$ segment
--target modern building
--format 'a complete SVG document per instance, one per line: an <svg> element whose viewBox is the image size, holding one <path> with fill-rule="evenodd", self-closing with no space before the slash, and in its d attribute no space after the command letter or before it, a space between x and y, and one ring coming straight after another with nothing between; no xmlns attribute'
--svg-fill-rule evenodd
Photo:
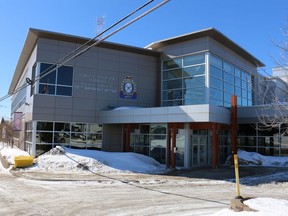
<svg viewBox="0 0 288 216"><path fill-rule="evenodd" d="M241 148L271 155L288 155L288 144L278 137L283 135L276 131L260 131L257 126L262 122L258 118L258 112L263 95L259 94L263 76L258 73L257 68L265 66L262 62L214 28L202 30L152 43L144 48L107 42L102 42L76 57L77 49L90 39L30 28L9 89L10 94L16 91L12 99L11 116L21 115L22 126L18 137L25 146L21 146L33 155L37 156L57 145L79 148L100 149L104 151L130 151L147 155L168 166L190 167L211 165L216 166L224 162L235 146L231 144L236 137L235 131L240 131L236 141ZM60 60L69 54L73 58L63 64Z"/></svg>

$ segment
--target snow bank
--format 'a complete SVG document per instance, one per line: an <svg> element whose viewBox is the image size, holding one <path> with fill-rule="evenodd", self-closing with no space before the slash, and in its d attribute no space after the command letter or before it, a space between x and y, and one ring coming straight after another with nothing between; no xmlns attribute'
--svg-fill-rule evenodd
<svg viewBox="0 0 288 216"><path fill-rule="evenodd" d="M288 157L282 157L268 156L264 156L258 153L254 152L249 152L242 150L239 149L238 152L237 152L239 165L254 165L269 166L288 167ZM229 156L226 161L226 163L230 163L230 160L231 156Z"/></svg>
<svg viewBox="0 0 288 216"><path fill-rule="evenodd" d="M33 167L24 169L28 171L33 170L57 172L69 173L73 172L80 173L90 171L88 172L103 173L123 173L123 172L127 173L131 172L142 173L162 173L166 171L165 166L161 165L154 159L141 154L131 153L108 152L92 150L73 149L57 146L44 154L40 156L36 159L36 163Z"/></svg>
<svg viewBox="0 0 288 216"><path fill-rule="evenodd" d="M286 216L288 211L288 200L279 199L267 198L257 198L253 199L250 199L243 202L251 208L257 210L254 212L249 212L245 211L239 212L234 212L233 210L229 209L224 209L217 212L212 215L215 216L251 216L280 216Z"/></svg>

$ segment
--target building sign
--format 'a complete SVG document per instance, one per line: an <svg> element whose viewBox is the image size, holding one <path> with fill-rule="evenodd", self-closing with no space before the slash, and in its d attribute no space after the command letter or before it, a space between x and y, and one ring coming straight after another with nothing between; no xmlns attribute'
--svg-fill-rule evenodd
<svg viewBox="0 0 288 216"><path fill-rule="evenodd" d="M14 112L14 116L13 127L13 131L21 131L22 129L22 112Z"/></svg>
<svg viewBox="0 0 288 216"><path fill-rule="evenodd" d="M131 76L127 76L121 83L120 90L120 98L132 99L136 99L137 98L136 85Z"/></svg>

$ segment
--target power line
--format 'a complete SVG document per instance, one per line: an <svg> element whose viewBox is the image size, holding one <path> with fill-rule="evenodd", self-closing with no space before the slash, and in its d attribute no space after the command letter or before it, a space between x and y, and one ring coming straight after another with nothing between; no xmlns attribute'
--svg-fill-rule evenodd
<svg viewBox="0 0 288 216"><path fill-rule="evenodd" d="M26 83L13 91L13 92L4 96L0 98L0 102L8 98L23 89L30 85L31 85L45 76L51 73L58 68L62 66L73 59L81 55L87 51L91 48L97 45L101 42L110 37L121 30L125 28L131 24L142 18L153 11L157 9L163 5L169 2L171 0L165 0L155 6L147 11L138 16L131 21L125 24L108 35L98 40L95 39L97 38L113 28L128 18L148 5L154 1L155 0L150 0L120 20L118 21L102 32L98 34L93 38L89 40L85 43L65 56L56 63L52 65L37 76L36 76L34 80L32 80L27 77L26 79ZM94 41L96 41L93 43L84 49L84 47L89 44Z"/></svg>

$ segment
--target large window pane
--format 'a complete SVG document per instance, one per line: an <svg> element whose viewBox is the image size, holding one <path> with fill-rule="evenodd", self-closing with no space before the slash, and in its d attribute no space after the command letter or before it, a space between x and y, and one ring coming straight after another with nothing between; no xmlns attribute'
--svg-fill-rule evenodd
<svg viewBox="0 0 288 216"><path fill-rule="evenodd" d="M51 64L41 63L40 66L40 77L41 75L40 83L48 83L55 84L56 80L56 70L54 70L52 69L56 67ZM46 74L48 75L45 75Z"/></svg>
<svg viewBox="0 0 288 216"><path fill-rule="evenodd" d="M173 69L175 70L164 71L163 74L163 80L174 79L183 77L182 76L182 69Z"/></svg>
<svg viewBox="0 0 288 216"><path fill-rule="evenodd" d="M210 77L210 87L214 87L222 90L223 88L223 84L222 80L212 77Z"/></svg>
<svg viewBox="0 0 288 216"><path fill-rule="evenodd" d="M163 68L164 70L167 69L179 68L182 67L182 60L181 58L177 58L179 59L175 59L166 61L163 62Z"/></svg>
<svg viewBox="0 0 288 216"><path fill-rule="evenodd" d="M216 77L220 79L222 79L222 70L216 67L212 66L210 66L210 75Z"/></svg>
<svg viewBox="0 0 288 216"><path fill-rule="evenodd" d="M55 126L55 131L70 131L70 124L68 123L57 123L56 121Z"/></svg>
<svg viewBox="0 0 288 216"><path fill-rule="evenodd" d="M183 66L187 66L192 65L205 63L205 55L203 54L199 54L201 55L196 55L184 57L183 60Z"/></svg>
<svg viewBox="0 0 288 216"><path fill-rule="evenodd" d="M234 86L232 84L224 82L224 91L228 92L232 94L234 93Z"/></svg>
<svg viewBox="0 0 288 216"><path fill-rule="evenodd" d="M59 68L58 69L57 84L66 85L72 85L73 77L73 67L66 66L62 66Z"/></svg>
<svg viewBox="0 0 288 216"><path fill-rule="evenodd" d="M37 122L37 130L46 131L53 131L53 122Z"/></svg>
<svg viewBox="0 0 288 216"><path fill-rule="evenodd" d="M230 64L226 62L223 62L223 67L224 71L228 72L234 75L234 69L233 65Z"/></svg>
<svg viewBox="0 0 288 216"><path fill-rule="evenodd" d="M213 98L218 100L222 100L223 102L223 92L220 90L212 88L210 88L210 98Z"/></svg>
<svg viewBox="0 0 288 216"><path fill-rule="evenodd" d="M57 95L67 96L71 96L72 94L72 87L68 87L58 86L57 89Z"/></svg>
<svg viewBox="0 0 288 216"><path fill-rule="evenodd" d="M202 87L205 86L205 76L197 76L199 77L189 78L184 79L184 88L198 87Z"/></svg>
<svg viewBox="0 0 288 216"><path fill-rule="evenodd" d="M232 74L225 72L224 73L224 79L225 81L230 83L234 85L234 76Z"/></svg>
<svg viewBox="0 0 288 216"><path fill-rule="evenodd" d="M212 55L210 55L209 60L209 62L210 64L215 66L221 69L222 69L222 60Z"/></svg>
<svg viewBox="0 0 288 216"><path fill-rule="evenodd" d="M39 94L46 94L55 95L55 86L53 85L44 84L40 84L39 87Z"/></svg>
<svg viewBox="0 0 288 216"><path fill-rule="evenodd" d="M199 65L201 66L196 66L184 68L183 71L183 75L184 77L191 76L204 75L205 73L205 66L203 65Z"/></svg>
<svg viewBox="0 0 288 216"><path fill-rule="evenodd" d="M171 89L175 89L182 88L182 79L176 79L178 80L164 81L163 85L164 89L164 90Z"/></svg>

